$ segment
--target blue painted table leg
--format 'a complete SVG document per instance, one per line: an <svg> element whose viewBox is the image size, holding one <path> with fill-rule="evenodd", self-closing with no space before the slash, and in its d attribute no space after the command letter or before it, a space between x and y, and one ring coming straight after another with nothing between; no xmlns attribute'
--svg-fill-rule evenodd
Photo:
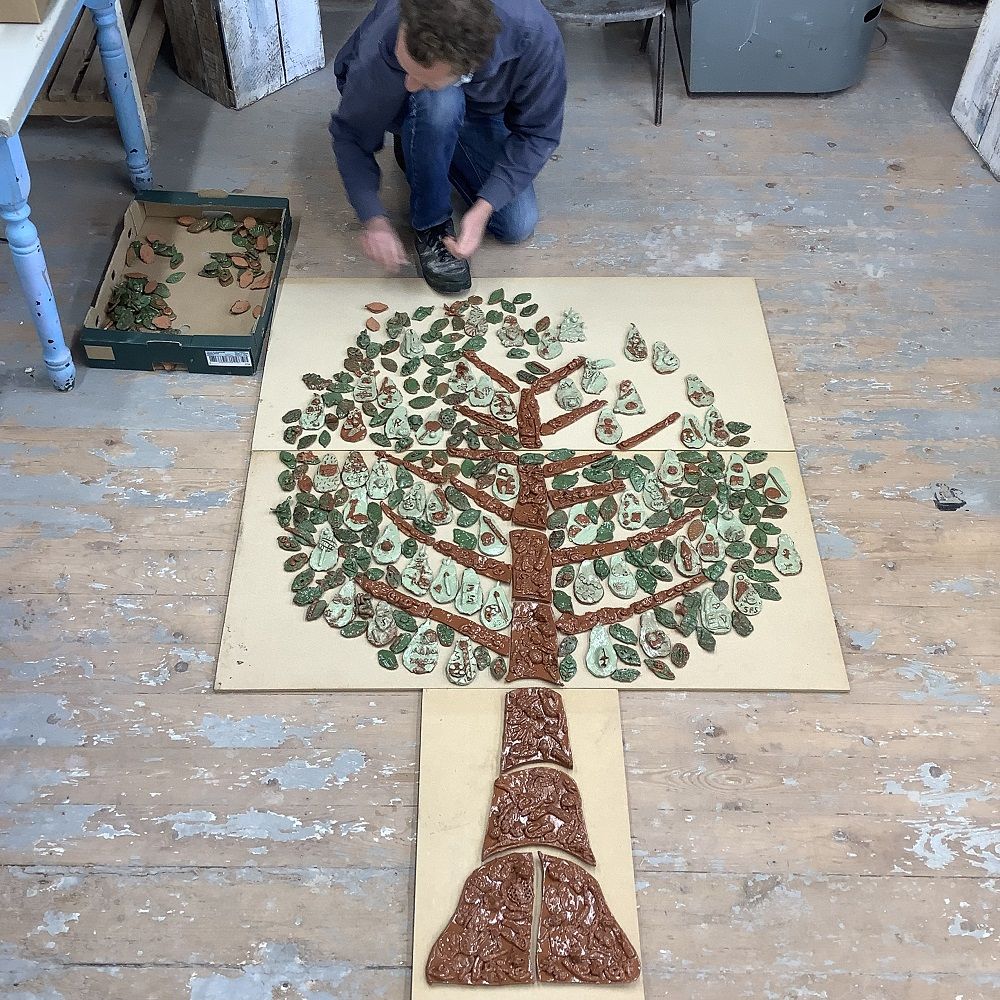
<svg viewBox="0 0 1000 1000"><path fill-rule="evenodd" d="M148 189L153 185L147 145L132 80L132 74L125 50L116 12L116 0L85 0L95 23L97 42L104 68L108 89L126 151L126 161L135 190Z"/></svg>
<svg viewBox="0 0 1000 1000"><path fill-rule="evenodd" d="M62 392L72 389L75 381L75 367L65 341L44 257L36 228L29 218L30 209L27 203L30 181L19 136L0 138L0 217L5 221L5 230L15 265L41 344L46 367L55 387Z"/></svg>

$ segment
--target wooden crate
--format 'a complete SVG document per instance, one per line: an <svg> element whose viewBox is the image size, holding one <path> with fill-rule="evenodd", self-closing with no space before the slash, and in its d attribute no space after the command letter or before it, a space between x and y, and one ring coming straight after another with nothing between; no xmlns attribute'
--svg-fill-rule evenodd
<svg viewBox="0 0 1000 1000"><path fill-rule="evenodd" d="M30 111L32 115L75 117L79 116L114 117L114 110L107 93L102 63L96 44L96 33L90 13L84 9ZM127 30L136 83L142 96L145 112L152 113L154 103L146 91L166 29L162 0L120 0L121 15Z"/></svg>
<svg viewBox="0 0 1000 1000"><path fill-rule="evenodd" d="M179 75L187 82L225 106L240 109L323 67L325 61L318 0L165 0L165 10Z"/></svg>

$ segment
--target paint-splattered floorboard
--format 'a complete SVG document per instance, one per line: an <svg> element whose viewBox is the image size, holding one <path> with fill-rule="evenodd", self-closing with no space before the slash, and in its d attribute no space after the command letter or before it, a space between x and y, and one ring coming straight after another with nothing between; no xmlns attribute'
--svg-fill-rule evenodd
<svg viewBox="0 0 1000 1000"><path fill-rule="evenodd" d="M532 242L514 252L487 245L475 264L481 274L750 274L758 280L853 686L850 696L627 693L621 696L647 994L706 1000L773 997L985 998L997 992L998 791L991 714L999 688L1000 368L996 343L997 186L947 115L973 35L886 22L890 45L875 54L861 86L826 98L687 98L671 53L664 128L652 128L650 69L636 54L638 25L568 31L571 86L564 143L538 183L544 217ZM0 995L14 999L262 1000L274 996L402 1000L408 995L418 715L416 694L217 696L211 693L258 381L84 371L73 395L55 396L40 367L7 260L0 271ZM324 124L334 87L331 67L235 116L181 84L160 65L154 135L158 184L288 194L300 225L289 267L296 276L375 274L357 252L350 211L335 177ZM34 123L22 135L33 172L33 203L68 326L83 317L128 194L111 128ZM951 515L934 510L929 485L940 479L964 489L970 507ZM331 54L362 8L326 7L324 28ZM387 161L388 204L399 217L406 201L401 178Z"/></svg>

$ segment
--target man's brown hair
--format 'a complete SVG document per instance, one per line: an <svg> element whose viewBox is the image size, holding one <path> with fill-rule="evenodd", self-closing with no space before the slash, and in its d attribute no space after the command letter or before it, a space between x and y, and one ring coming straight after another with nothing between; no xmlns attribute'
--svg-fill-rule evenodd
<svg viewBox="0 0 1000 1000"><path fill-rule="evenodd" d="M401 21L404 28L406 49L415 61L426 67L442 61L459 74L472 73L483 65L490 57L501 23L494 10L491 0L400 0Z"/></svg>

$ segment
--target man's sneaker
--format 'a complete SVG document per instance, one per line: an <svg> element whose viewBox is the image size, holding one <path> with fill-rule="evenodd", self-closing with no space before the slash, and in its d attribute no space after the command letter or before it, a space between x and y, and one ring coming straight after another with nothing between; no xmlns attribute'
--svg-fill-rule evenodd
<svg viewBox="0 0 1000 1000"><path fill-rule="evenodd" d="M415 231L415 246L423 278L432 289L442 295L450 295L471 288L471 273L468 261L456 257L447 249L443 241L445 236L455 237L454 221L449 220L430 229Z"/></svg>

